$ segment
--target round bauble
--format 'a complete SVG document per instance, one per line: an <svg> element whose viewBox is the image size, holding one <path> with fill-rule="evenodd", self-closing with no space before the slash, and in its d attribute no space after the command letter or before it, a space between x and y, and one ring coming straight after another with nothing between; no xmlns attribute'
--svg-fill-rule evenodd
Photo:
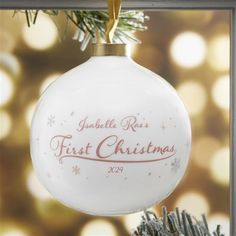
<svg viewBox="0 0 236 236"><path fill-rule="evenodd" d="M165 199L174 189L183 176L189 159L191 136L191 129L188 115L182 102L173 88L162 78L137 64L125 54L126 45L117 45L107 44L94 46L94 55L88 61L64 74L49 86L40 99L32 121L31 134L31 154L34 168L39 179L52 195L61 202L70 207L84 212L96 215L117 215L135 212L146 208Z"/></svg>

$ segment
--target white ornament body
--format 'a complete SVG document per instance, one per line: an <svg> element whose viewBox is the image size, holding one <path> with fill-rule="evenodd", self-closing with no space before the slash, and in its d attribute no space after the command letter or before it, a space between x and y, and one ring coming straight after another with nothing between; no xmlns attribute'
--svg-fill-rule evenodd
<svg viewBox="0 0 236 236"><path fill-rule="evenodd" d="M94 215L117 215L139 211L161 201L173 191L184 174L189 158L191 138L191 130L188 114L174 89L160 77L135 63L127 57L119 56L103 56L91 58L85 63L67 72L49 86L40 99L32 122L31 133L31 154L34 168L40 180L43 184L54 197L69 207Z"/></svg>

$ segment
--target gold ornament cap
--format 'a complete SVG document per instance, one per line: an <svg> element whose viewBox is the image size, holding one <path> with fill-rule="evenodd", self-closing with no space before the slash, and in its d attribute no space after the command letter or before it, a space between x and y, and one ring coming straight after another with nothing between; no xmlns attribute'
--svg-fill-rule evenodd
<svg viewBox="0 0 236 236"><path fill-rule="evenodd" d="M106 43L102 44L92 44L92 56L130 56L130 49L129 45L125 44L119 44Z"/></svg>

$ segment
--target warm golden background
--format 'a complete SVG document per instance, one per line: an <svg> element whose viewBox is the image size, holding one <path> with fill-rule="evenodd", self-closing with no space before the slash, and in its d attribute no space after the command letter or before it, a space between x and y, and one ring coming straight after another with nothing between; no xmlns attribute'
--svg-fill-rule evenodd
<svg viewBox="0 0 236 236"><path fill-rule="evenodd" d="M56 77L83 62L89 58L89 50L81 53L79 43L71 39L75 29L70 27L65 40L59 43L55 22L47 16L40 16L36 25L31 28L27 27L24 14L19 14L12 18L13 11L0 11L0 195L0 236L106 236L129 235L132 230L140 222L140 213L111 218L90 216L66 208L53 199L37 180L32 169L29 148L29 130L31 117L37 100L42 92ZM223 225L226 236L229 235L228 225L229 221L229 46L230 13L226 11L167 11L163 12L147 12L151 19L146 23L148 30L137 35L144 43L133 47L133 57L137 62L162 76L174 86L185 103L191 117L193 136L192 154L190 164L186 176L171 196L159 205L154 206L153 210L160 214L160 205L164 204L171 210L178 206L182 209L186 209L198 218L203 211L208 217L209 223L215 225L219 223ZM61 18L57 23L63 36L64 20Z"/></svg>

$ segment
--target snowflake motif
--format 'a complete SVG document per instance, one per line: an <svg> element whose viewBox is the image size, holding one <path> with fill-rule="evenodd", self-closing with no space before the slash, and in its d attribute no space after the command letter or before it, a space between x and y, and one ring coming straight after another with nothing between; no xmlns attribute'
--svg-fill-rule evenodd
<svg viewBox="0 0 236 236"><path fill-rule="evenodd" d="M55 122L55 116L51 115L48 117L48 120L47 125L51 127L52 127L52 126Z"/></svg>
<svg viewBox="0 0 236 236"><path fill-rule="evenodd" d="M80 168L76 165L72 167L72 171L75 175L79 175L80 173Z"/></svg>
<svg viewBox="0 0 236 236"><path fill-rule="evenodd" d="M171 164L171 169L173 172L177 172L181 165L180 159L176 159L176 157Z"/></svg>

